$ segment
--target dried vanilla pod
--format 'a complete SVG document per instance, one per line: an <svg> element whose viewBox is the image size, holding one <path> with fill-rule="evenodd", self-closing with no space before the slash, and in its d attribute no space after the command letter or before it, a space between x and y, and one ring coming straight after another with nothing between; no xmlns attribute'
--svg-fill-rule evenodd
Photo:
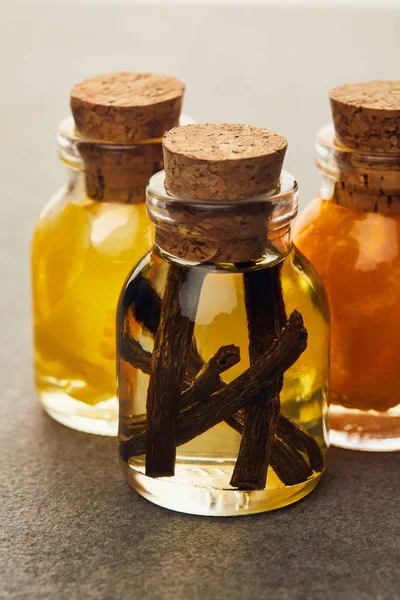
<svg viewBox="0 0 400 600"><path fill-rule="evenodd" d="M280 394L283 383L282 376L266 389L251 403L245 409L242 438L238 456L230 484L241 489L264 489L266 484L268 467L271 461L277 427L280 414ZM251 363L255 362L271 345L284 328L287 319L281 284L281 263L266 269L248 272L243 275L244 279L245 297L249 336L249 351Z"/></svg>
<svg viewBox="0 0 400 600"><path fill-rule="evenodd" d="M276 437L272 448L271 465L279 477L289 486L299 482L298 477L307 472L307 478L311 473L304 465L304 460L298 450L305 452L311 468L316 471L323 469L323 461L320 449L314 438L283 413L279 413L278 432L282 437ZM179 405L181 410L185 409L195 401L207 398L213 392L223 388L226 384L220 379L220 374L241 360L239 348L232 346L225 346L220 348L210 361L202 366L194 380L187 377L186 388L182 393ZM133 339L129 332L124 332L121 347L121 358L145 373L150 373L152 357L150 353L143 349L137 341ZM146 430L146 414L141 414L122 419L120 434L123 438L124 443L135 435L142 433ZM139 284L146 293L142 298L148 306L158 306L159 300L156 291L147 283ZM239 410L225 421L242 435L245 414L244 410ZM144 320L143 324L147 329L156 331L159 323L145 311L138 310L137 317ZM129 459L129 446L125 445L124 453ZM284 455L290 460L290 468L286 465Z"/></svg>

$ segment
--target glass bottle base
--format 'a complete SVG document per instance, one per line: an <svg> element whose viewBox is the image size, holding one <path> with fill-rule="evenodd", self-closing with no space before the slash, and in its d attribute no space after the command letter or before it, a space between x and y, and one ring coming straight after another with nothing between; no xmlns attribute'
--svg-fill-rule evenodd
<svg viewBox="0 0 400 600"><path fill-rule="evenodd" d="M107 436L116 436L118 432L118 409L116 396L92 406L72 398L66 394L59 392L55 393L39 392L40 401L44 409L53 419L70 428L88 433Z"/></svg>
<svg viewBox="0 0 400 600"><path fill-rule="evenodd" d="M336 405L331 405L330 420L330 444L336 446L348 449L367 451L400 451L400 413L399 406L384 413L380 413L372 410L366 411L362 411L355 409L349 409Z"/></svg>
<svg viewBox="0 0 400 600"><path fill-rule="evenodd" d="M230 478L235 464L235 460L214 461L210 460L206 462L188 457L185 461L182 457L176 464L176 473L174 478L155 478L149 477L136 468L122 460L120 462L125 476L132 487L142 496L153 503L168 509L190 514L221 517L249 515L278 509L298 501L311 492L318 483L322 473L316 473L306 481L300 484L292 486L284 486L275 476L276 486L268 486L266 490L254 491L245 491L218 487L218 480L223 481Z"/></svg>

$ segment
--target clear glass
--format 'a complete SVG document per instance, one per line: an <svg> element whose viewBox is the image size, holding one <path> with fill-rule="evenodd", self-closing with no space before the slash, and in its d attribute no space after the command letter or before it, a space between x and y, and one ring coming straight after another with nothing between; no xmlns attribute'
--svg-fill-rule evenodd
<svg viewBox="0 0 400 600"><path fill-rule="evenodd" d="M290 175L284 174L281 190L272 195L243 201L238 205L249 213L256 202L272 208L265 230L263 254L257 258L242 263L189 261L172 254L156 244L131 273L121 297L118 314L118 389L120 405L120 460L125 477L136 491L153 502L167 508L190 513L217 516L245 515L279 508L301 499L315 487L325 467L327 443L328 382L329 364L329 310L324 290L311 264L292 244L290 238L290 221L297 209L297 187ZM150 378L148 373L162 306L166 299L166 282L171 273L186 272L186 283L176 298L175 309L181 314L187 314L188 299L199 289L198 304L194 320L194 347L201 358L195 372L215 355L222 346L233 344L240 349L240 361L221 374L221 388L240 377L250 366L248 325L246 311L244 279L250 273L264 273L279 268L285 308L288 317L296 308L301 314L308 332L307 348L285 373L280 399L282 412L315 446L318 459L312 464L304 448L296 448L307 469L304 478L286 485L278 476L272 458L268 469L266 486L262 489L239 489L229 484L239 451L241 436L231 419L222 419L185 443L178 443L174 476L160 477L146 475L145 452L141 447L146 443L146 405ZM226 212L233 216L237 209L230 204L213 204L172 197L165 192L162 173L153 177L148 188L148 209L152 219L160 228L173 225L176 204L183 201L196 214L207 213L216 219ZM185 385L190 386L193 375L193 365L186 368ZM207 400L204 392L198 405ZM229 221L224 220L228 235Z"/></svg>
<svg viewBox="0 0 400 600"><path fill-rule="evenodd" d="M400 298L400 154L382 155L365 155L342 147L335 141L333 126L322 129L317 138L317 164L324 174L320 194L306 209L295 224L295 243L313 263L327 290L332 316L330 440L332 444L346 448L376 451L400 450L400 414L398 369L400 352L399 338L400 326L399 304ZM340 196L335 198L335 188L347 189L350 179L355 182L353 200L345 199L342 206Z"/></svg>
<svg viewBox="0 0 400 600"><path fill-rule="evenodd" d="M121 158L121 165L127 153L142 152L143 145L121 146L99 143L79 137L75 132L72 117L61 123L58 135L60 157L67 167L67 181L46 207L38 220L32 242L32 272L36 389L43 407L53 418L70 427L95 434L117 435L118 423L115 364L116 358L115 325L118 296L132 265L140 259L152 244L153 228L147 217L143 186L143 202L130 203L124 190L114 186L114 180L118 182L119 172L108 174L112 185L101 188L101 200L97 200L88 191L84 162L81 156L82 143L95 159L98 152L109 153L113 160ZM158 147L161 156L161 139L146 142ZM185 116L182 122L192 122Z"/></svg>

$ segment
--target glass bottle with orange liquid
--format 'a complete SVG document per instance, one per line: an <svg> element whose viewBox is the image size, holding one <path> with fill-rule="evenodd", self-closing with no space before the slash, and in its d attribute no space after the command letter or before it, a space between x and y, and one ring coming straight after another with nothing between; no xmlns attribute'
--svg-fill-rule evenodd
<svg viewBox="0 0 400 600"><path fill-rule="evenodd" d="M184 85L173 77L144 73L118 73L86 80L73 88L71 98L73 117L62 122L58 134L60 157L67 167L67 181L41 214L34 233L32 247L32 273L36 387L42 406L53 418L70 427L97 434L116 435L118 419L115 366L116 357L115 340L116 305L121 288L132 264L146 252L152 241L152 227L146 216L145 187L151 175L162 167L161 136L179 122Z"/></svg>
<svg viewBox="0 0 400 600"><path fill-rule="evenodd" d="M346 85L332 90L330 94L334 124L321 129L317 138L317 163L323 175L320 194L301 215L295 227L295 242L315 266L327 290L331 308L332 330L331 361L331 442L339 446L364 450L396 450L400 449L400 211L400 82L381 81Z"/></svg>

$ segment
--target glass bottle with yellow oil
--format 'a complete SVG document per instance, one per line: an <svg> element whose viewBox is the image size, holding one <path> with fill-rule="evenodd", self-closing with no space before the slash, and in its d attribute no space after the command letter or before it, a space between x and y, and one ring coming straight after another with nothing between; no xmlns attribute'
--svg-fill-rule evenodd
<svg viewBox="0 0 400 600"><path fill-rule="evenodd" d="M116 435L118 419L115 366L116 355L115 340L116 307L120 290L133 263L146 252L152 242L152 228L147 218L145 203L145 188L150 176L163 167L161 138L165 131L179 123L184 84L172 77L147 73L128 73L124 72L85 80L72 89L71 102L73 117L62 122L58 134L60 157L67 169L67 181L46 207L38 220L32 243L32 274L36 387L42 406L53 418L70 427L97 434Z"/></svg>
<svg viewBox="0 0 400 600"><path fill-rule="evenodd" d="M204 124L175 128L163 137L165 170L152 177L147 190L147 207L156 232L155 245L134 269L122 293L118 313L118 388L120 412L119 441L121 465L130 484L146 498L165 507L191 513L222 516L249 514L279 508L302 498L315 487L325 467L327 443L329 311L323 286L310 263L291 242L291 222L297 212L297 185L292 176L281 169L287 143L285 138L268 130L244 125Z"/></svg>

